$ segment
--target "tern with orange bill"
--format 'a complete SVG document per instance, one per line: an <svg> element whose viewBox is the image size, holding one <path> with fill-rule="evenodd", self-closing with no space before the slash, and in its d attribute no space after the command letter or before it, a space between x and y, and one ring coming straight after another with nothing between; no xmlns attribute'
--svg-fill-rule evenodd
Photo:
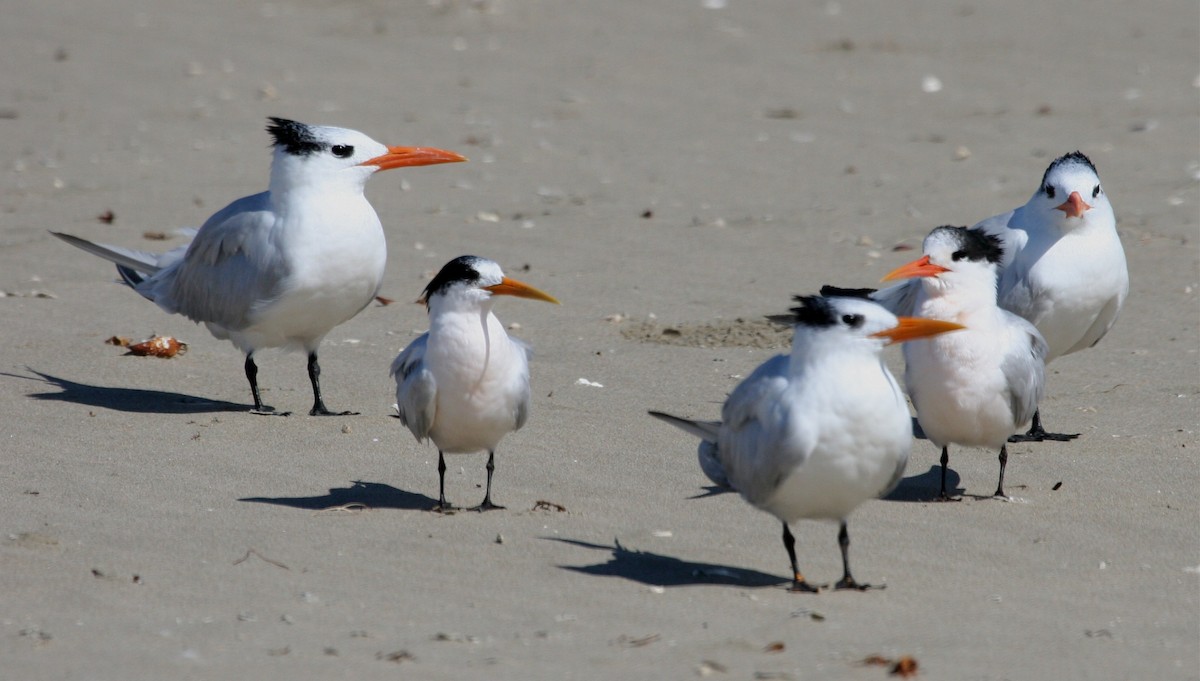
<svg viewBox="0 0 1200 681"><path fill-rule="evenodd" d="M949 500L945 482L951 444L999 450L1000 476L994 496L1007 498L1004 489L1008 437L1031 420L1044 390L1044 361L1048 350L1044 338L1030 322L996 305L996 275L1004 253L999 238L979 228L942 226L933 230L924 241L924 256L889 273L884 280L911 279L918 283L913 305L917 316L959 323L966 327L962 332L907 343L904 347L906 386L923 433L941 450L941 486L938 499Z"/></svg>
<svg viewBox="0 0 1200 681"><path fill-rule="evenodd" d="M1024 206L978 223L978 227L1000 238L1006 253L999 279L998 305L1030 321L1044 337L1048 347L1045 362L1095 346L1114 325L1129 291L1129 277L1125 255L1116 227L1114 211L1091 160L1077 150L1051 162L1037 191ZM1041 424L1040 411L1035 411L1029 432L1015 436L1009 441L1070 440L1079 434L1047 433Z"/></svg>
<svg viewBox="0 0 1200 681"><path fill-rule="evenodd" d="M238 199L210 217L195 233L190 243L165 253L152 253L96 243L70 235L53 232L64 241L115 263L124 282L164 310L204 324L215 337L229 340L245 354L244 370L251 389L254 413L281 413L263 403L257 380L256 352L266 347L305 351L314 400L311 415L349 415L357 412L332 412L325 406L319 382L318 346L330 330L355 316L374 299L382 283L386 262L386 243L380 220L363 193L365 183L376 172L394 168L466 161L460 154L433 148L385 146L360 132L342 128L312 125L273 117L267 129L275 141L268 191Z"/></svg>
<svg viewBox="0 0 1200 681"><path fill-rule="evenodd" d="M492 310L498 296L503 294L558 304L556 298L522 282L506 277L497 262L468 254L449 261L429 283L418 302L427 306L431 328L407 346L394 360L390 372L396 383L397 410L401 421L421 443L431 439L438 449L439 499L435 512L453 511L445 496L445 454L487 452L487 486L483 502L472 510L484 511L505 508L494 503L491 495L495 449L505 435L521 428L528 418L531 400L528 345L509 336Z"/></svg>
<svg viewBox="0 0 1200 681"><path fill-rule="evenodd" d="M802 296L793 311L795 332L791 353L770 358L739 384L724 403L721 421L696 421L653 411L649 414L702 438L697 452L702 471L717 485L737 492L753 506L777 517L783 524L783 541L792 568L792 592L818 591L799 571L790 524L802 518L839 522L838 540L843 564L843 577L833 588L864 590L871 587L854 580L849 566L847 517L863 502L889 493L900 481L912 444L911 418L903 392L881 358L882 349L888 344L915 340L962 329L959 324L931 319L898 318L877 304L862 298Z"/></svg>

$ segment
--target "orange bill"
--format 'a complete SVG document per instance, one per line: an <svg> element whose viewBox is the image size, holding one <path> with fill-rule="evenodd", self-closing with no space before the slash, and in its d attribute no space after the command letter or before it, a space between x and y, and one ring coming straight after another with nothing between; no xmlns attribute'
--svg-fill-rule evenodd
<svg viewBox="0 0 1200 681"><path fill-rule="evenodd" d="M1063 204L1056 206L1056 209L1061 210L1069 217L1077 218L1082 216L1085 212L1091 208L1082 198L1078 192L1073 192Z"/></svg>
<svg viewBox="0 0 1200 681"><path fill-rule="evenodd" d="M467 161L467 158L455 152L426 147L397 147L388 147L388 152L384 154L365 161L360 164L377 166L381 171L395 168Z"/></svg>
<svg viewBox="0 0 1200 681"><path fill-rule="evenodd" d="M501 283L489 286L483 288L497 295L509 295L559 304L558 300L550 295L522 282L504 276Z"/></svg>
<svg viewBox="0 0 1200 681"><path fill-rule="evenodd" d="M949 269L930 262L930 258L926 255L919 259L902 266L890 272L883 277L881 281L889 281L899 279L915 278L936 276L941 273L949 271Z"/></svg>
<svg viewBox="0 0 1200 681"><path fill-rule="evenodd" d="M871 335L875 338L888 338L888 344L892 344L929 337L952 331L961 330L967 327L956 323L933 319L912 317L898 317L898 326Z"/></svg>

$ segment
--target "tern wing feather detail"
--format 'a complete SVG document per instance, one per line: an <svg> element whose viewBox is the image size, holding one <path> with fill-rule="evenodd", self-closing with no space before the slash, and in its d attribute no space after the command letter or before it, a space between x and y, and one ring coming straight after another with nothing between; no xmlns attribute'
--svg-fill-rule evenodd
<svg viewBox="0 0 1200 681"><path fill-rule="evenodd" d="M428 340L428 332L414 341L397 356L392 365L390 372L397 384L397 404L400 420L413 434L416 439L422 442L426 440L433 425L436 414L436 397L437 391L436 380L425 364L424 358Z"/></svg>
<svg viewBox="0 0 1200 681"><path fill-rule="evenodd" d="M215 324L226 329L239 330L253 323L255 312L274 301L286 287L288 272L285 257L274 237L278 216L268 208L268 194L263 193L237 200L210 218L199 230L183 258L140 287L147 290L153 300L169 312L178 312L193 320Z"/></svg>
<svg viewBox="0 0 1200 681"><path fill-rule="evenodd" d="M1026 349L1010 355L1002 362L1000 367L1007 385L1014 422L1019 425L1027 424L1032 418L1044 393L1045 377L1045 360L1048 350L1046 342L1034 326L1016 315L1008 314L1010 322L1021 328L1027 341Z"/></svg>

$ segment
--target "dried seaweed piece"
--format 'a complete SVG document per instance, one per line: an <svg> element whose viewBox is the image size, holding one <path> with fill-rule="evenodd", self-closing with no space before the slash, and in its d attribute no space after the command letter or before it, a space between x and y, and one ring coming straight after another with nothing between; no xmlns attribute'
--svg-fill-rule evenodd
<svg viewBox="0 0 1200 681"><path fill-rule="evenodd" d="M904 678L908 678L916 675L918 671L918 664L915 658L906 655L897 659L891 669L890 674L896 676L900 676Z"/></svg>
<svg viewBox="0 0 1200 681"><path fill-rule="evenodd" d="M167 358L185 354L187 350L187 344L168 336L155 336L138 343L127 345L129 351L128 354L139 356L151 356Z"/></svg>
<svg viewBox="0 0 1200 681"><path fill-rule="evenodd" d="M905 655L895 659L888 658L877 654L867 656L859 664L873 666L890 666L889 675L898 676L908 678L917 675L919 666L917 660L911 656Z"/></svg>

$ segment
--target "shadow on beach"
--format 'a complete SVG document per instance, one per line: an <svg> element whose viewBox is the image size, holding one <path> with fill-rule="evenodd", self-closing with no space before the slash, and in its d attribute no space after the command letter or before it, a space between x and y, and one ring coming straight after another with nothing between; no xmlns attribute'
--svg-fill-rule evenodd
<svg viewBox="0 0 1200 681"><path fill-rule="evenodd" d="M593 550L611 552L607 562L584 566L559 565L563 569L594 576L607 577L618 577L652 586L674 587L696 585L719 585L743 587L767 587L790 583L790 579L753 570L703 563L692 562L654 553L627 549L615 538L612 545L598 544L577 540L554 537L543 538Z"/></svg>

